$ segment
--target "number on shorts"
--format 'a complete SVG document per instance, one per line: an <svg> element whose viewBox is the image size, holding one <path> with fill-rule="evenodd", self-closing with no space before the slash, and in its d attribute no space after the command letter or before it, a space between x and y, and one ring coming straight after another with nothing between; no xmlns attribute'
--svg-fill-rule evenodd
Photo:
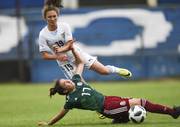
<svg viewBox="0 0 180 127"><path fill-rule="evenodd" d="M67 64L63 66L67 69L66 70L70 71L74 69L72 65L71 64Z"/></svg>

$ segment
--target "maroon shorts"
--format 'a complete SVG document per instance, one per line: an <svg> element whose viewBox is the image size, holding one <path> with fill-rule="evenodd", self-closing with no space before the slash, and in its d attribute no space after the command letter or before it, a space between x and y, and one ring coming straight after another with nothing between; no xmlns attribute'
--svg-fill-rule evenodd
<svg viewBox="0 0 180 127"><path fill-rule="evenodd" d="M114 118L112 119L121 118L127 118L128 120L128 111L130 107L129 103L129 99L131 98L123 98L115 96L105 96L104 104L104 108L103 115L109 118Z"/></svg>

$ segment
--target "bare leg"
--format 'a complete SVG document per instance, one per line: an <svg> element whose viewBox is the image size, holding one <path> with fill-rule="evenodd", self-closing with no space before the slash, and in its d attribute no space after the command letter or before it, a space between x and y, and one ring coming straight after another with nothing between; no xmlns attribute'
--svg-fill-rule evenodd
<svg viewBox="0 0 180 127"><path fill-rule="evenodd" d="M129 70L121 68L116 67L111 65L107 65L105 66L101 63L99 61L95 61L90 68L91 70L95 71L100 74L104 75L108 75L112 73L115 73L123 77L128 78L132 76L131 72Z"/></svg>
<svg viewBox="0 0 180 127"><path fill-rule="evenodd" d="M91 70L95 71L100 74L104 75L108 75L110 73L109 69L98 61L95 61L90 68Z"/></svg>

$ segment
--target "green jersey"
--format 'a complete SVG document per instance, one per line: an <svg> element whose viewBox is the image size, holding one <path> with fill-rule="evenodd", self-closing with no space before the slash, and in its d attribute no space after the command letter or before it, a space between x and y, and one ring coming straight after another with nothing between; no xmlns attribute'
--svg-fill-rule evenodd
<svg viewBox="0 0 180 127"><path fill-rule="evenodd" d="M81 79L80 75L77 74L73 76L72 80L75 84L75 90L67 95L66 98L66 102L64 106L65 109L69 109L76 108L80 109L91 110L99 112L102 112L103 107L104 97L103 95L92 88L88 85L82 82Z"/></svg>

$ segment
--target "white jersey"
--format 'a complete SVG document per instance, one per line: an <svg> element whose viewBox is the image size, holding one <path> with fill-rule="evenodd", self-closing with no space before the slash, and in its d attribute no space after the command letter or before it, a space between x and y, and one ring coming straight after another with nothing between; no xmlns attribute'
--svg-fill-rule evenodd
<svg viewBox="0 0 180 127"><path fill-rule="evenodd" d="M55 54L54 50L53 52L53 47L56 46L60 47L64 46L65 43L70 40L73 40L72 33L70 28L68 24L63 22L58 22L57 27L58 28L54 31L49 31L47 26L43 28L40 32L39 37L39 50L40 52L47 51L45 52L50 52L53 54ZM75 59L71 51L67 51L66 54L68 58L68 61L62 62L57 60L58 65L60 66L63 72L67 78L71 79L75 73L76 66L75 65ZM75 49L79 52L85 61L85 65L88 69L93 64L96 59L96 58L91 56L88 54L84 52L76 46L75 45Z"/></svg>

